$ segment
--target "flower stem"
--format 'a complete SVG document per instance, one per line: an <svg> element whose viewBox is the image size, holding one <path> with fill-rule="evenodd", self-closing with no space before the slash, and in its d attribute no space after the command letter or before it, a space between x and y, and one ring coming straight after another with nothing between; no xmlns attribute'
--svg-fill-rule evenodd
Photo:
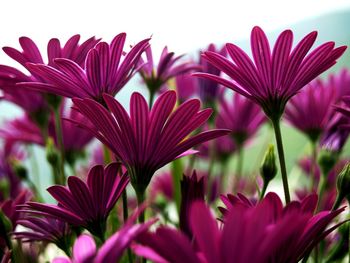
<svg viewBox="0 0 350 263"><path fill-rule="evenodd" d="M282 138L280 126L280 119L278 118L274 120L272 120L272 122L274 129L277 147L278 151L280 166L282 178L283 186L285 197L286 204L290 203L290 196L288 182L286 167L284 154Z"/></svg>
<svg viewBox="0 0 350 263"><path fill-rule="evenodd" d="M155 92L151 91L150 90L149 104L149 109L151 109L153 105L155 94Z"/></svg>
<svg viewBox="0 0 350 263"><path fill-rule="evenodd" d="M234 194L238 189L240 184L240 181L242 176L243 164L244 156L243 149L242 145L238 145L237 148L237 157L236 168L236 172L235 174L236 178L235 182L233 186L233 190Z"/></svg>
<svg viewBox="0 0 350 263"><path fill-rule="evenodd" d="M62 185L65 184L65 173L64 169L65 157L65 151L63 142L63 138L62 129L60 112L59 108L55 108L54 110L55 120L55 127L56 137L58 145L60 152L60 157L61 157L59 162L60 168L60 182Z"/></svg>
<svg viewBox="0 0 350 263"><path fill-rule="evenodd" d="M145 199L145 191L136 191L137 200L138 208L140 208L143 203ZM145 216L144 211L141 211L138 220L141 225L142 222L143 224L145 220Z"/></svg>

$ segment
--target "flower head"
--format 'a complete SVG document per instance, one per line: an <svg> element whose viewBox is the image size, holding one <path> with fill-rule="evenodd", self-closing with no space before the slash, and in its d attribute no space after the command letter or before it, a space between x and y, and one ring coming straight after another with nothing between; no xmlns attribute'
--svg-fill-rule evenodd
<svg viewBox="0 0 350 263"><path fill-rule="evenodd" d="M48 217L40 217L28 215L21 216L23 217L16 222L29 230L23 231L17 231L13 233L14 237L21 240L25 242L44 241L49 243L53 243L64 250L70 247L70 239L71 231L68 225L64 222L60 220Z"/></svg>
<svg viewBox="0 0 350 263"><path fill-rule="evenodd" d="M3 98L16 104L22 108L36 120L40 122L43 116L39 114L42 111L48 111L48 106L42 94L35 91L19 88L16 84L20 82L33 82L44 81L41 77L34 72L31 71L30 63L45 64L43 57L34 41L27 37L21 37L19 41L22 48L22 52L12 47L4 47L3 49L6 54L25 68L30 72L29 76L13 67L4 65L0 65L0 89L2 89L4 93ZM48 59L46 63L51 66L55 67L53 60L56 58L66 58L72 60L79 65L83 65L86 56L90 48L100 41L92 37L80 44L79 45L80 35L74 35L65 43L63 47L57 38L52 38L47 45L47 55Z"/></svg>
<svg viewBox="0 0 350 263"><path fill-rule="evenodd" d="M267 262L297 262L307 255L311 250L329 231L325 231L327 226L343 209L330 212L326 211L313 215L317 202L317 197L312 195L300 203L295 201L283 208L282 202L276 194L270 193L255 206L245 199L237 198L225 216L223 222L223 227L220 227L210 210L203 202L197 202L193 204L189 215L190 224L194 237L192 242L183 234L173 229L165 227L158 228L155 233L147 233L140 236L139 240L141 245L135 247L134 251L138 254L146 257L156 262L183 262L184 257L188 263L213 262L235 262L239 263L248 262L262 263ZM172 240L172 247L168 246L167 240Z"/></svg>
<svg viewBox="0 0 350 263"><path fill-rule="evenodd" d="M219 107L219 111L218 115L216 119L216 127L221 128L226 128L231 130L230 134L234 141L235 145L242 147L244 143L252 137L267 119L265 117L259 106L235 92L232 97L232 99L229 103L225 98L221 98Z"/></svg>
<svg viewBox="0 0 350 263"><path fill-rule="evenodd" d="M87 178L87 183L75 176L68 177L68 187L57 185L49 187L48 192L58 201L58 205L52 205L33 202L29 202L20 210L28 213L39 214L56 218L76 226L81 226L87 229L92 233L100 237L104 235L106 220L110 212L119 198L129 181L129 177L125 174L121 176L118 176L119 164L115 163L111 163L105 168L101 165L94 166L89 172Z"/></svg>
<svg viewBox="0 0 350 263"><path fill-rule="evenodd" d="M308 136L311 141L316 142L325 130L332 114L332 105L335 101L336 90L334 86L327 86L322 80L318 80L311 83L302 91L290 100L286 108L285 117L289 123Z"/></svg>
<svg viewBox="0 0 350 263"><path fill-rule="evenodd" d="M139 64L143 65L139 72L146 85L150 92L154 94L159 91L166 82L172 78L189 72L195 70L199 69L199 66L188 62L178 63L183 56L184 55L176 56L174 52L168 52L168 48L165 46L162 52L157 66L154 65L152 50L150 46L147 47L146 52L147 61L140 60Z"/></svg>
<svg viewBox="0 0 350 263"><path fill-rule="evenodd" d="M206 59L213 65L229 76L233 80L228 80L213 74L203 73L196 73L197 76L215 81L235 91L259 104L269 118L276 119L280 118L284 111L285 106L289 99L295 95L302 88L320 74L335 64L337 59L343 54L346 48L345 46L334 48L334 42L328 42L321 45L311 52L309 52L316 39L317 32L313 32L305 36L292 50L293 34L291 30L286 30L280 34L271 53L270 45L266 36L262 29L257 26L253 28L251 35L251 47L254 61L252 61L246 53L236 45L228 43L225 47L233 62L214 52L205 52L202 56Z"/></svg>
<svg viewBox="0 0 350 263"><path fill-rule="evenodd" d="M119 102L109 95L104 95L104 99L109 111L100 104L90 99L73 99L75 107L79 110L79 112L92 122L90 126L85 123L77 122L78 124L91 130L100 141L109 147L119 160L124 164L127 169L131 179L131 183L137 191L144 191L149 183L155 171L177 158L191 152L186 152L194 146L217 137L227 134L228 130L215 130L203 132L193 136L188 135L202 125L209 117L211 113L211 109L200 110L200 102L194 99L181 104L175 111L174 108L176 101L176 93L173 91L168 91L161 95L150 110L147 103L142 95L138 93L133 93L130 102L130 116Z"/></svg>
<svg viewBox="0 0 350 263"><path fill-rule="evenodd" d="M121 33L114 38L110 44L103 42L98 43L94 48L90 49L87 55L84 68L69 58L58 58L53 60L54 67L41 64L28 64L30 71L41 77L41 81L26 83L22 83L21 86L40 91L51 93L62 96L67 97L91 98L98 101L102 101L102 94L107 93L115 96L121 89L131 78L139 68L138 63L141 55L148 46L149 39L145 39L133 46L129 52L124 55L123 50L126 37L126 33Z"/></svg>

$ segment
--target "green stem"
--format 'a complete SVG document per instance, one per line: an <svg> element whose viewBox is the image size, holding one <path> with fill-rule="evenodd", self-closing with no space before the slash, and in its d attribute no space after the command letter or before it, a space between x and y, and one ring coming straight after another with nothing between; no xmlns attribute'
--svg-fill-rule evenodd
<svg viewBox="0 0 350 263"><path fill-rule="evenodd" d="M143 203L145 199L145 191L137 191L139 190L136 191L137 201L138 206L140 209L140 207ZM145 219L145 214L143 210L140 214L138 219L139 223L144 223Z"/></svg>
<svg viewBox="0 0 350 263"><path fill-rule="evenodd" d="M264 197L267 189L268 183L267 184L264 180L262 191L261 189L260 195L260 199L261 201Z"/></svg>
<svg viewBox="0 0 350 263"><path fill-rule="evenodd" d="M311 177L312 181L311 186L311 193L314 189L315 184L316 186L316 180L317 158L317 146L316 142L312 142L312 146L311 144L312 150L312 156L311 173Z"/></svg>
<svg viewBox="0 0 350 263"><path fill-rule="evenodd" d="M280 120L278 117L276 120L272 120L272 122L274 129L277 147L278 151L280 166L282 178L283 186L285 197L286 204L290 203L290 196L288 182L287 173L284 154L282 138L280 126Z"/></svg>
<svg viewBox="0 0 350 263"><path fill-rule="evenodd" d="M242 174L243 168L244 153L243 148L242 146L238 146L237 149L237 162L236 171L236 175L238 179L240 178Z"/></svg>
<svg viewBox="0 0 350 263"><path fill-rule="evenodd" d="M127 193L125 188L122 194L123 208L123 213L124 225L127 222L128 218L128 210ZM127 251L128 262L130 263L134 262L133 261L132 253L130 248L128 248Z"/></svg>
<svg viewBox="0 0 350 263"><path fill-rule="evenodd" d="M60 159L59 163L60 167L60 181L62 185L65 184L65 173L64 169L65 155L65 151L64 147L62 129L61 120L59 107L54 109L55 121L55 127L56 137L58 145L60 152Z"/></svg>
<svg viewBox="0 0 350 263"><path fill-rule="evenodd" d="M151 109L153 105L155 94L156 93L150 90L149 105L149 109Z"/></svg>

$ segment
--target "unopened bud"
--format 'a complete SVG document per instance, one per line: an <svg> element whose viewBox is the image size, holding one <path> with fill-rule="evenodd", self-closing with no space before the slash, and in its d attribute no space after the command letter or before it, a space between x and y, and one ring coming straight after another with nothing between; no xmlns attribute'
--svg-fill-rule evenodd
<svg viewBox="0 0 350 263"><path fill-rule="evenodd" d="M274 149L274 145L270 144L265 154L262 164L260 168L260 173L265 183L266 182L267 183L271 181L276 175L278 170L277 171L276 159Z"/></svg>
<svg viewBox="0 0 350 263"><path fill-rule="evenodd" d="M318 160L319 165L321 169L323 175L328 175L335 165L337 163L338 157L337 153L334 152L329 150L323 149L320 154Z"/></svg>
<svg viewBox="0 0 350 263"><path fill-rule="evenodd" d="M19 177L21 179L26 180L27 178L28 173L26 167L22 165L19 161L14 161L12 165L14 171L18 178Z"/></svg>
<svg viewBox="0 0 350 263"><path fill-rule="evenodd" d="M347 163L342 170L338 175L337 180L337 184L338 196L341 200L345 198L347 198L349 201L350 193L350 163Z"/></svg>
<svg viewBox="0 0 350 263"><path fill-rule="evenodd" d="M47 140L46 147L46 157L49 163L53 166L57 166L59 162L60 155L56 147L52 138L50 138Z"/></svg>

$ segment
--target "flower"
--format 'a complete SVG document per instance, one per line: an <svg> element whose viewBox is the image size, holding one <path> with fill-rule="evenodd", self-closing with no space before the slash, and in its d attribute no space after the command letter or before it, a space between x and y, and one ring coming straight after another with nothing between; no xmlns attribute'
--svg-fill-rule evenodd
<svg viewBox="0 0 350 263"><path fill-rule="evenodd" d="M242 147L244 143L248 140L253 137L253 136L266 120L265 116L260 109L259 106L235 92L232 97L231 101L229 103L223 96L220 100L219 108L219 112L216 118L216 128L224 128L232 130L230 134L234 141L235 145Z"/></svg>
<svg viewBox="0 0 350 263"><path fill-rule="evenodd" d="M198 83L197 79L196 79L190 74L182 74L184 75L179 75L175 77L176 89L176 93L177 91L178 98L181 103L191 98L199 90Z"/></svg>
<svg viewBox="0 0 350 263"><path fill-rule="evenodd" d="M134 224L136 217L140 210L137 210L128 220L118 231L105 241L103 245L97 250L95 242L93 238L87 234L83 234L78 237L75 242L73 248L73 258L71 259L60 257L54 259L53 263L99 263L112 263L119 262L124 252L136 238L147 230L156 220L152 219L142 224Z"/></svg>
<svg viewBox="0 0 350 263"><path fill-rule="evenodd" d="M3 98L16 104L22 108L35 120L39 122L43 121L42 111L48 111L48 106L42 94L35 91L19 88L16 84L20 82L32 82L43 81L43 79L38 75L31 71L30 63L37 63L44 64L43 58L36 44L29 37L21 37L19 40L21 46L23 50L21 51L15 49L11 47L4 47L3 49L6 54L27 69L32 74L28 76L15 68L4 65L0 65L0 89L2 89L4 93ZM86 56L90 48L100 41L92 37L80 44L79 45L80 35L73 35L62 48L60 42L57 38L52 38L47 45L47 52L48 60L47 64L54 67L53 59L58 58L67 58L73 60L79 65L83 65Z"/></svg>
<svg viewBox="0 0 350 263"><path fill-rule="evenodd" d="M313 79L335 64L337 59L344 53L346 47L342 46L338 48L334 48L334 42L328 42L323 44L308 54L309 51L316 40L317 32L312 32L306 36L292 49L293 34L291 30L286 30L280 34L275 44L271 55L269 42L263 30L257 26L253 28L251 35L251 46L254 62L253 62L244 51L234 44L226 44L227 51L233 62L214 52L205 52L202 56L206 59L214 66L229 76L233 80L231 81L213 74L203 73L195 73L196 76L212 80L217 82L235 91L259 104L270 119L276 120L280 118L284 111L285 106L288 100Z"/></svg>
<svg viewBox="0 0 350 263"><path fill-rule="evenodd" d="M329 86L324 82L319 79L309 84L308 84L306 88L290 100L286 107L285 116L286 120L293 126L305 134L312 142L316 142L325 130L333 112L331 105L335 102L336 91L334 86Z"/></svg>
<svg viewBox="0 0 350 263"><path fill-rule="evenodd" d="M90 50L87 55L84 67L67 58L55 58L53 63L55 67L41 64L27 64L30 71L34 73L42 79L42 81L21 83L20 85L35 90L51 93L62 96L67 97L91 98L98 101L102 101L102 94L107 93L115 96L121 89L131 78L139 68L138 63L141 55L148 46L149 39L145 39L133 46L129 52L125 54L124 59L122 59L123 53L123 49L126 37L126 33L121 33L114 38L110 44L103 42L98 43L95 47Z"/></svg>
<svg viewBox="0 0 350 263"><path fill-rule="evenodd" d="M73 99L74 107L91 122L90 126L85 123L76 121L79 125L87 128L104 144L109 147L116 156L126 167L130 176L131 183L137 193L143 193L148 185L153 175L157 170L175 159L190 153L192 153L187 151L194 146L214 138L227 134L228 130L213 130L200 133L194 136L188 135L202 125L209 117L211 113L211 109L200 110L200 104L199 100L194 99L181 104L175 111L174 108L176 101L176 93L173 91L167 91L160 96L150 111L147 103L142 95L136 92L132 94L130 102L130 117L118 101L106 94L103 97L107 106L109 111L100 104L90 99Z"/></svg>
<svg viewBox="0 0 350 263"><path fill-rule="evenodd" d="M189 62L177 63L184 55L176 56L174 52L168 52L168 48L165 46L162 52L157 66L154 65L152 50L150 46L147 47L146 52L147 61L145 63L142 59L138 62L142 66L139 72L142 78L145 83L151 94L158 92L165 83L172 78L189 72L195 70L199 69L199 66Z"/></svg>
<svg viewBox="0 0 350 263"><path fill-rule="evenodd" d="M58 205L53 205L34 202L28 202L19 210L29 213L38 214L46 216L50 216L64 221L75 226L81 226L87 229L93 234L97 236L103 240L107 217L127 185L129 181L129 177L125 174L118 177L119 163L112 163L104 168L101 164L92 167L88 174L86 182L75 176L68 177L68 188L63 186L57 185L52 186L47 189L50 194L58 201Z"/></svg>
<svg viewBox="0 0 350 263"><path fill-rule="evenodd" d="M209 79L201 78L199 79L198 80L198 90L199 96L202 102L206 105L216 105L213 103L219 96L219 86L217 82ZM201 71L207 73L217 76L221 76L220 75L221 70L214 66L201 56L200 55L199 64L201 67ZM218 49L215 45L211 43L205 50L201 51L201 53L209 51L210 52L214 52L219 54L223 56L224 58L227 54L225 46L220 49Z"/></svg>
<svg viewBox="0 0 350 263"><path fill-rule="evenodd" d="M190 224L194 238L192 242L183 234L171 228L165 227L158 228L155 233L146 233L137 238L141 245L134 246L134 250L137 254L158 262L183 262L184 257L188 263L196 262L255 262L259 263L272 262L297 262L310 253L311 249L330 231L325 231L327 226L344 208L332 212L326 211L313 215L317 202L317 195L312 195L300 202L293 201L284 208L280 199L275 193L268 193L264 199L255 206L247 200L238 198L232 205L232 209L229 209L223 220L223 227L220 227L210 210L203 202L195 202L192 206L189 216ZM172 245L167 244L170 239Z"/></svg>
<svg viewBox="0 0 350 263"><path fill-rule="evenodd" d="M65 251L69 250L71 230L66 223L60 220L48 217L40 217L28 215L21 216L23 217L16 222L32 231L17 231L12 234L17 239L19 239L25 242L43 241L56 244L60 248Z"/></svg>

